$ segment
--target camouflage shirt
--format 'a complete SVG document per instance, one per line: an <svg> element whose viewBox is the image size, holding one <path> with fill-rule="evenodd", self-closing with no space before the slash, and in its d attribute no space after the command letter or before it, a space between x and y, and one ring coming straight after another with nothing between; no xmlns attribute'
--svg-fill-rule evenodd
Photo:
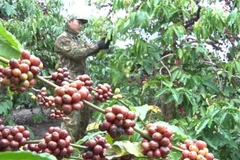
<svg viewBox="0 0 240 160"><path fill-rule="evenodd" d="M71 78L75 79L77 77L76 76L84 74L86 69L86 59L89 55L90 56L99 52L99 49L97 44L87 44L84 42L80 41L78 37L74 34L67 28L66 28L65 32L58 36L55 42L54 48L56 53L58 54L58 58L60 67L67 67L69 70L71 74Z"/></svg>

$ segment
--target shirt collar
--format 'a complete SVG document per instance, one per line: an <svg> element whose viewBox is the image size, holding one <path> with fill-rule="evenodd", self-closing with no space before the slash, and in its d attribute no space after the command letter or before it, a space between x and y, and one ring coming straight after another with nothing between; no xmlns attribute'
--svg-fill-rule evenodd
<svg viewBox="0 0 240 160"><path fill-rule="evenodd" d="M78 34L74 34L70 28L68 27L66 27L65 30L71 37L71 38L76 39L78 39Z"/></svg>

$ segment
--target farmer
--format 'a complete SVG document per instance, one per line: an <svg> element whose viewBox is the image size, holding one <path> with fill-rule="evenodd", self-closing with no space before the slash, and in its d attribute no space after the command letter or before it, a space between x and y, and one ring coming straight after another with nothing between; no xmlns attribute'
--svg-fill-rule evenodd
<svg viewBox="0 0 240 160"><path fill-rule="evenodd" d="M110 41L109 39L106 43L104 38L99 41L95 44L88 44L78 38L78 34L79 34L84 24L88 23L88 20L80 17L72 16L67 20L65 26L65 30L62 34L58 36L55 42L54 49L58 56L58 61L59 67L64 68L64 67L68 68L70 72L71 78L73 81L79 75L85 74L86 68L86 60L88 56L96 55L100 50L109 48ZM72 137L74 141L81 139L85 134L86 129L88 125L90 116L88 107L84 107L80 111L76 111L72 112L69 116L70 120L66 121L62 124L62 128L68 129L69 133Z"/></svg>

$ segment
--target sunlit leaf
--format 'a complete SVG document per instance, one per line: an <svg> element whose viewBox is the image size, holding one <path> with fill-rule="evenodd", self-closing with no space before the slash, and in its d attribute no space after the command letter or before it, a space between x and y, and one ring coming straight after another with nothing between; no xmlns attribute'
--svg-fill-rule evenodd
<svg viewBox="0 0 240 160"><path fill-rule="evenodd" d="M151 111L153 111L155 113L160 113L161 111L159 107L154 105L149 105L148 108L149 106L148 110Z"/></svg>
<svg viewBox="0 0 240 160"><path fill-rule="evenodd" d="M144 106L135 107L137 114L139 117L140 118L143 120L146 118L147 113L149 109L148 105L142 105Z"/></svg>
<svg viewBox="0 0 240 160"><path fill-rule="evenodd" d="M19 58L20 54L20 53L23 48L22 46L14 36L4 28L2 24L0 22L0 56L3 56L8 58L9 59L14 57L15 58Z"/></svg>
<svg viewBox="0 0 240 160"><path fill-rule="evenodd" d="M81 139L77 141L77 144L81 145L82 144L86 141L98 135L104 134L106 132L98 131L97 132L91 133L89 133Z"/></svg>
<svg viewBox="0 0 240 160"><path fill-rule="evenodd" d="M124 155L132 154L133 155L137 157L141 157L143 156L142 151L141 143L139 142L122 141L117 141L113 143L111 148L106 149L106 151L104 153L105 157L109 159L120 157Z"/></svg>
<svg viewBox="0 0 240 160"><path fill-rule="evenodd" d="M95 122L91 123L88 125L86 130L88 131L97 130L98 129L101 122L99 121L100 122Z"/></svg>
<svg viewBox="0 0 240 160"><path fill-rule="evenodd" d="M0 152L0 159L5 160L17 160L15 159L22 160L57 160L55 156L45 153L38 154L36 153L24 151L20 151L18 152Z"/></svg>

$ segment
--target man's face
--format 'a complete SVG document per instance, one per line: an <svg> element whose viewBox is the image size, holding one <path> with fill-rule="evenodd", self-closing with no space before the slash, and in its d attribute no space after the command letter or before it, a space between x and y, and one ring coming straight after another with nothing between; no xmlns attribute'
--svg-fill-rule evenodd
<svg viewBox="0 0 240 160"><path fill-rule="evenodd" d="M68 21L69 28L71 29L74 34L78 34L81 30L83 25L81 21L77 19L73 19L73 20Z"/></svg>

